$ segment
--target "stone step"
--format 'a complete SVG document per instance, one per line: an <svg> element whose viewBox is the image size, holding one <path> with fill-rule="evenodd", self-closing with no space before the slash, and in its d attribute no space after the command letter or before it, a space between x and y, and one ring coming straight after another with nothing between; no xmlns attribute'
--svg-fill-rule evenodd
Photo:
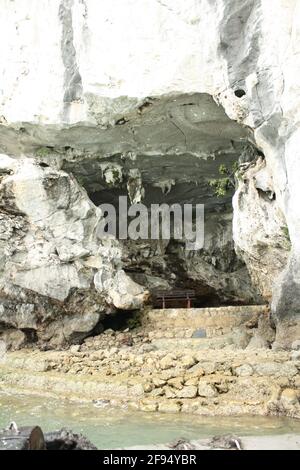
<svg viewBox="0 0 300 470"><path fill-rule="evenodd" d="M300 418L299 391L299 375L300 365L299 356L285 351L276 352L268 350L259 353L254 351L202 350L193 353L179 350L168 354L162 351L153 351L147 354L134 354L129 350L117 351L110 357L106 357L105 364L100 358L109 351L95 351L89 354L79 352L74 354L69 351L36 353L28 351L24 352L8 353L5 362L0 365L0 392L30 394L82 402L94 402L95 407L119 406L142 411L179 412L206 415L266 414L282 412ZM127 355L130 368L126 371L119 369ZM81 367L74 370L76 364Z"/></svg>
<svg viewBox="0 0 300 470"><path fill-rule="evenodd" d="M245 349L251 339L247 334L237 331L233 331L233 332L219 336L207 338L208 337L188 338L162 338L154 339L150 342L156 349L161 350L169 351L186 350L190 351L207 350L211 349L214 350L226 348L235 350L240 349Z"/></svg>
<svg viewBox="0 0 300 470"><path fill-rule="evenodd" d="M172 351L172 352L177 351L179 347L181 351L182 350L194 351L207 349L221 349L227 346L231 345L227 343L225 344L224 338L205 338L201 339L197 338L178 338L174 339L166 338L160 338L152 341L151 343L155 348L159 350Z"/></svg>
<svg viewBox="0 0 300 470"><path fill-rule="evenodd" d="M144 311L142 318L142 324L154 330L161 330L165 329L170 330L173 328L192 328L196 329L216 328L231 328L239 326L248 322L261 315L267 315L268 310L266 305L253 305L249 306L234 306L203 308L192 308L186 309L182 308L172 309L153 309Z"/></svg>
<svg viewBox="0 0 300 470"><path fill-rule="evenodd" d="M72 397L81 401L87 401L100 398L103 399L110 399L113 397L117 400L129 398L131 397L135 399L144 395L144 391L141 381L136 380L129 384L127 380L122 380L122 377L117 377L112 379L107 377L102 377L98 375L94 377L88 375L88 381L86 376L62 374L58 374L46 372L38 372L30 370L10 369L1 369L0 380L0 390L8 390L8 385L17 393L24 393L29 392L32 394L40 394L42 389L42 395L46 397L48 396L59 397L63 399Z"/></svg>

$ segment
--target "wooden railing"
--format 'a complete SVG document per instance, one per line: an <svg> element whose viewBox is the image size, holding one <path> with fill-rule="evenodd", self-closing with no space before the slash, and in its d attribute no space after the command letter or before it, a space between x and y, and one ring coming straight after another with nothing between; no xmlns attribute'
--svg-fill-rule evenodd
<svg viewBox="0 0 300 470"><path fill-rule="evenodd" d="M191 308L192 304L195 299L195 290L186 290L174 289L172 290L159 290L153 293L154 305L157 309L160 305L163 309L172 303L173 306L176 301L185 303L186 308Z"/></svg>

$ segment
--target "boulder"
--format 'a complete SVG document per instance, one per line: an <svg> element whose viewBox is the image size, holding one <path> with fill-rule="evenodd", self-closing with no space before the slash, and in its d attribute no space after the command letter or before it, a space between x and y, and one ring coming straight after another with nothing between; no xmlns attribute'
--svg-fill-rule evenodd
<svg viewBox="0 0 300 470"><path fill-rule="evenodd" d="M177 401L169 400L170 401L158 403L160 404L158 406L158 411L165 413L176 413L180 412L181 408L181 406Z"/></svg>
<svg viewBox="0 0 300 470"><path fill-rule="evenodd" d="M219 394L218 393L216 389L215 386L205 381L201 381L201 379L198 386L198 394L200 397L204 397L209 398L215 397Z"/></svg>
<svg viewBox="0 0 300 470"><path fill-rule="evenodd" d="M176 393L176 397L179 398L195 398L197 395L197 391L198 391L197 387L193 385L188 385L190 386L184 386L182 389L177 391Z"/></svg>
<svg viewBox="0 0 300 470"><path fill-rule="evenodd" d="M6 351L7 350L16 350L21 348L26 345L27 341L27 338L25 333L20 330L14 329L6 329L0 334L0 338L5 344Z"/></svg>

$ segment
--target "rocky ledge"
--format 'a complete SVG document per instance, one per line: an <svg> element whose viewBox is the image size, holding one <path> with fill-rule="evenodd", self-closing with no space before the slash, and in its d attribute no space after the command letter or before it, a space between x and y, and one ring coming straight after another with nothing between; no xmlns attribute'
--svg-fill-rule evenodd
<svg viewBox="0 0 300 470"><path fill-rule="evenodd" d="M127 448L127 450L190 450L264 450L272 449L277 450L299 450L300 444L298 434L287 434L282 436L245 436L239 437L235 435L221 435L206 439L196 440L188 440L184 438L179 438L169 443L156 445L144 445ZM39 426L18 428L14 421L8 427L0 432L0 450L97 450L97 447L84 436L73 432L64 428L58 431L44 433ZM115 464L119 464L120 460L118 456L111 455L109 460Z"/></svg>
<svg viewBox="0 0 300 470"><path fill-rule="evenodd" d="M216 309L148 310L138 319L140 326L122 331L106 330L103 334L88 338L80 345L75 345L65 351L47 351L25 350L8 353L0 367L0 385L4 390L34 394L40 394L81 401L92 401L96 407L119 406L145 411L178 412L208 415L242 415L246 414L283 415L300 418L300 357L299 344L294 343L294 351L272 350L270 346L275 334L264 306L226 307Z"/></svg>

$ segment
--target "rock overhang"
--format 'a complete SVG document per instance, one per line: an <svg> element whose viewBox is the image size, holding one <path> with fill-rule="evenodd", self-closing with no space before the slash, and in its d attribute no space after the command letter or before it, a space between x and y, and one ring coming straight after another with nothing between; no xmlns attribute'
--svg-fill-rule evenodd
<svg viewBox="0 0 300 470"><path fill-rule="evenodd" d="M34 123L7 124L2 126L1 151L16 157L25 154L34 158L41 164L58 167L73 174L89 193L94 195L94 202L107 201L119 194L126 193L126 183L132 171L139 171L144 186L146 203L163 201L172 202L206 203L210 207L230 202L230 195L221 200L215 197L213 189L208 184L209 180L220 177L219 168L221 164L231 167L245 152L251 153L249 139L252 133L246 128L228 118L223 108L214 101L213 97L205 93L183 93L151 98L147 97L128 114L116 114L111 124L102 125L92 125L86 122L69 125L45 125Z"/></svg>

